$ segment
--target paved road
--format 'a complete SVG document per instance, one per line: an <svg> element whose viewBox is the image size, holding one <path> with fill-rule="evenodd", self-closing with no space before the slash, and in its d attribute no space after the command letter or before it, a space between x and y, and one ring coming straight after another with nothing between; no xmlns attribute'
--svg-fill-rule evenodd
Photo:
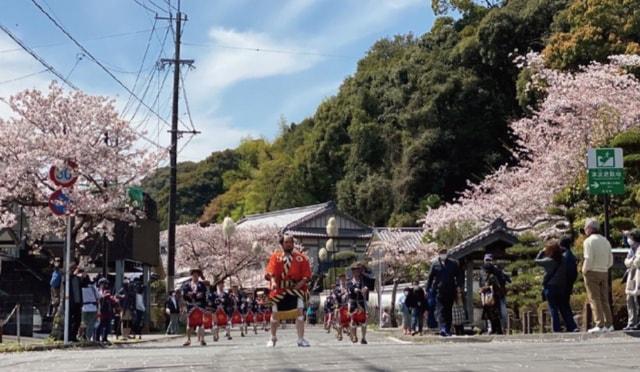
<svg viewBox="0 0 640 372"><path fill-rule="evenodd" d="M306 349L295 347L294 328L289 327L281 332L279 344L273 349L266 349L267 337L265 333L242 338L235 334L233 340L223 340L214 344L208 336L209 346L181 347L182 340L177 340L98 349L62 350L13 354L0 354L0 371L94 371L154 371L159 370L182 371L283 371L287 372L308 371L407 371L411 370L430 371L599 371L638 371L640 364L640 339L622 337L582 341L533 343L529 342L456 343L440 344L403 344L381 335L370 335L369 345L352 344L348 341L339 342L319 329L310 330L307 336L313 347Z"/></svg>

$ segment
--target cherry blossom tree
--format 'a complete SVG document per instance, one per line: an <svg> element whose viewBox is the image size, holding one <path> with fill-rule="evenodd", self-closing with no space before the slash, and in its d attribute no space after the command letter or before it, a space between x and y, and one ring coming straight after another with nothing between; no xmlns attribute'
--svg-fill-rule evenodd
<svg viewBox="0 0 640 372"><path fill-rule="evenodd" d="M277 244L278 228L269 226L255 227L244 227L240 226L226 240L222 224L216 224L204 227L198 224L177 225L176 232L176 264L179 271L187 271L193 268L201 269L205 277L213 283L219 282L231 277L242 278L250 277L258 271L262 272L261 265L265 264L271 252ZM166 240L166 233L163 233L162 240Z"/></svg>
<svg viewBox="0 0 640 372"><path fill-rule="evenodd" d="M139 216L127 199L127 188L134 185L155 168L160 158L166 155L165 151L150 151L142 149L135 144L141 137L129 123L119 117L112 100L105 97L91 96L80 91L66 92L55 82L49 86L49 91L27 90L3 100L13 111L14 115L0 120L0 227L10 227L16 223L16 206L22 207L28 222L29 237L36 241L42 237L51 235L64 236L64 220L54 217L48 207L48 197L58 188L48 178L49 169L53 164L60 166L69 160L77 164L77 184L71 189L66 189L76 221L73 233L77 242L82 242L89 234L110 233L116 220L132 222Z"/></svg>
<svg viewBox="0 0 640 372"><path fill-rule="evenodd" d="M518 149L511 152L520 161L516 167L502 166L479 183L473 184L456 200L439 208L428 211L423 221L426 229L431 232L454 223L469 221L483 225L501 216L513 229L526 230L554 220L546 211L556 194L585 172L586 154L588 148L603 145L617 133L640 126L640 83L636 77L626 71L627 68L640 66L640 56L612 56L608 64L593 63L575 72L560 72L545 67L542 58L536 54L530 54L519 61L523 66L532 70L534 76L528 88L543 92L545 98L530 116L513 122L510 126L517 139Z"/></svg>

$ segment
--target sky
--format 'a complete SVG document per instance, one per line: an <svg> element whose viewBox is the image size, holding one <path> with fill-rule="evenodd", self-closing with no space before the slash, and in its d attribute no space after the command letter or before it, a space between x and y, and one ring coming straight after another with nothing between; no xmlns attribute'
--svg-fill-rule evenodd
<svg viewBox="0 0 640 372"><path fill-rule="evenodd" d="M193 68L183 67L180 107L180 130L200 130L200 135L185 134L180 141L179 161L196 161L206 158L211 152L235 147L246 137L273 139L278 133L280 121L298 122L312 115L323 100L336 94L343 80L356 71L357 63L377 40L399 34L421 35L430 29L434 16L428 0L181 0L181 9L188 19L183 28L181 58L195 60ZM158 59L173 57L174 34L167 20L155 20L156 15L166 17L176 12L177 0L34 0L128 89L135 93L135 98L58 29L30 0L3 0L0 23L74 85L88 93L112 97L120 113L149 139L141 142L143 147L168 146L173 74L171 66L157 67ZM55 77L4 33L0 31L0 97L7 97L25 89L46 89ZM12 113L4 103L0 103L0 116L6 117Z"/></svg>

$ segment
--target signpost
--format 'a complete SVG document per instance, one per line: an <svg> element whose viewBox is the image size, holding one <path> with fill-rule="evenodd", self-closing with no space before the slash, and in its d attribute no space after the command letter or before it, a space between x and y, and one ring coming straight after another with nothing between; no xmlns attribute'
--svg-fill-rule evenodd
<svg viewBox="0 0 640 372"><path fill-rule="evenodd" d="M605 217L604 234L607 239L609 238L609 209L610 195L617 195L624 194L624 177L623 150L620 148L592 148L588 150L587 159L588 177L587 184L590 195L603 195L604 201Z"/></svg>
<svg viewBox="0 0 640 372"><path fill-rule="evenodd" d="M77 166L75 162L68 160L61 166L52 165L49 172L49 178L59 188L50 195L49 200L49 207L53 214L57 216L65 216L67 224L66 229L65 260L64 266L65 270L64 314L64 344L69 344L69 299L70 261L72 242L71 243L72 234L73 218L70 214L72 213L71 200L68 194L61 188L72 188L77 180Z"/></svg>
<svg viewBox="0 0 640 372"><path fill-rule="evenodd" d="M588 176L587 183L590 195L603 195L605 216L604 227L604 235L607 240L609 239L610 195L619 195L624 194L624 180L625 174L623 160L623 152L622 148L592 148L588 150L587 159ZM609 303L612 304L613 300L611 288L611 270L608 274L609 290Z"/></svg>

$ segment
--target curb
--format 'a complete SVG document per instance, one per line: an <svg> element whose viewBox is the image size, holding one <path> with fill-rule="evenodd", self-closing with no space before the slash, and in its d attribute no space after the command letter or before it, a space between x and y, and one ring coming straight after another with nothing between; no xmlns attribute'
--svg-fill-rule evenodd
<svg viewBox="0 0 640 372"><path fill-rule="evenodd" d="M616 331L608 333L595 334L581 333L556 333L534 334L519 335L499 336L485 335L465 336L441 337L436 335L420 336L411 336L399 335L392 332L383 332L375 331L380 335L395 341L399 341L403 343L412 344L463 343L513 342L532 343L559 342L582 342L598 339L640 338L640 331Z"/></svg>
<svg viewBox="0 0 640 372"><path fill-rule="evenodd" d="M151 339L135 340L123 342L116 342L109 345L103 345L95 342L62 344L59 340L52 344L34 344L16 345L16 349L6 350L0 350L0 354L20 352L29 352L46 351L70 349L107 349L109 348L148 343L161 342L184 337L184 335L172 335L169 336Z"/></svg>

